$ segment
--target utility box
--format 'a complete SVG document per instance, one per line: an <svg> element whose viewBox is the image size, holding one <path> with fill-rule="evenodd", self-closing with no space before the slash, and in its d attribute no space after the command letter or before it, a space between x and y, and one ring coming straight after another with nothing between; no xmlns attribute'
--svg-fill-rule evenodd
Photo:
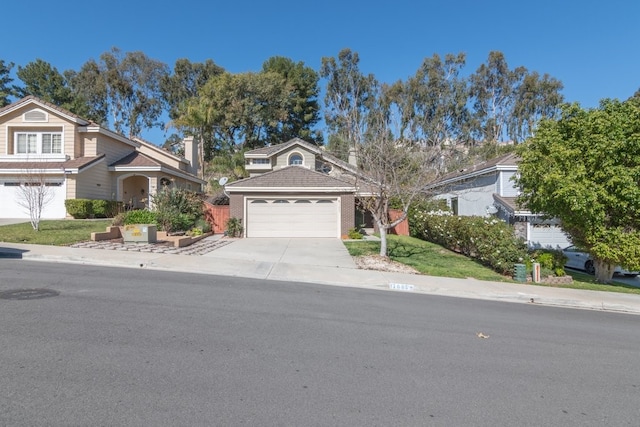
<svg viewBox="0 0 640 427"><path fill-rule="evenodd" d="M526 265L524 264L515 264L514 267L514 279L519 282L525 282L527 281L526 274Z"/></svg>
<svg viewBox="0 0 640 427"><path fill-rule="evenodd" d="M126 243L153 243L157 242L157 226L154 224L130 224L124 226L123 233L123 241Z"/></svg>

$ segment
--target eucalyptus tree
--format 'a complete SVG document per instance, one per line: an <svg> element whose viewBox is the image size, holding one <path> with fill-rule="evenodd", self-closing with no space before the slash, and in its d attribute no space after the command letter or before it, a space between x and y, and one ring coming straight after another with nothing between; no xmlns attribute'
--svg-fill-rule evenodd
<svg viewBox="0 0 640 427"><path fill-rule="evenodd" d="M505 140L510 114L513 108L514 100L514 87L526 70L521 67L514 70L510 70L503 54L497 51L491 51L486 64L481 64L474 74L470 76L470 94L473 102L474 116L473 135L477 141L482 141L486 143L496 143Z"/></svg>
<svg viewBox="0 0 640 427"><path fill-rule="evenodd" d="M100 62L91 60L84 64L79 72L71 75L73 89L83 92L95 111L106 113L110 125L118 132L130 137L139 136L142 130L157 127L163 127L161 116L163 112L162 93L160 89L160 82L169 72L166 64L148 57L142 51L122 53L117 47L100 55Z"/></svg>
<svg viewBox="0 0 640 427"><path fill-rule="evenodd" d="M563 86L560 81L546 74L541 76L536 72L525 72L523 76L516 86L514 92L514 97L513 108L510 115L510 120L508 126L508 134L514 142L522 142L534 134L536 125L542 118L558 118L560 111L560 107L565 100L561 93Z"/></svg>
<svg viewBox="0 0 640 427"><path fill-rule="evenodd" d="M197 97L200 89L212 78L220 75L225 72L224 68L216 64L213 60L209 59L201 63L192 62L187 59L179 59L175 62L173 73L165 75L160 79L160 88L163 100L165 101L170 119L176 119L180 113L179 109L181 105L189 99Z"/></svg>
<svg viewBox="0 0 640 427"><path fill-rule="evenodd" d="M289 140L295 137L299 137L309 142L322 143L322 134L312 128L320 121L320 109L318 101L319 89L318 82L320 77L316 71L300 62L293 62L290 58L276 56L265 61L262 68L263 73L273 72L282 76L285 80L290 91L288 103L286 107L287 114L285 119L275 127L269 129L267 139L271 143L277 143Z"/></svg>
<svg viewBox="0 0 640 427"><path fill-rule="evenodd" d="M518 201L535 213L541 213L561 219L563 229L569 234L573 243L587 250L593 256L598 281L611 281L614 265L620 265L630 270L640 270L640 99L631 99L625 102L614 100L602 100L598 109L584 110L577 104L563 106L559 120L545 119L541 121L534 136L517 147L520 158L517 182L522 192Z"/></svg>
<svg viewBox="0 0 640 427"><path fill-rule="evenodd" d="M397 109L401 122L400 134L403 138L421 143L426 147L442 147L446 146L453 149L467 139L467 127L469 112L467 107L469 96L467 80L460 76L462 69L465 64L465 55L461 53L457 55L447 54L443 60L439 55L435 54L430 58L425 58L421 66L414 75L406 81L399 81L385 88L384 92L386 101L390 108Z"/></svg>
<svg viewBox="0 0 640 427"><path fill-rule="evenodd" d="M356 147L362 142L361 137L366 133L368 114L374 104L378 101L377 96L380 85L372 74L363 75L359 68L360 59L358 54L347 48L340 51L337 58L329 57L322 58L321 63L320 76L326 80L325 109L325 122L331 135L338 137L330 140L330 149L332 141ZM332 151L344 151L344 147L335 147Z"/></svg>
<svg viewBox="0 0 640 427"><path fill-rule="evenodd" d="M0 107L8 105L11 101L10 97L15 95L15 90L10 84L13 80L10 74L13 67L14 63L11 62L7 63L3 60L0 60Z"/></svg>

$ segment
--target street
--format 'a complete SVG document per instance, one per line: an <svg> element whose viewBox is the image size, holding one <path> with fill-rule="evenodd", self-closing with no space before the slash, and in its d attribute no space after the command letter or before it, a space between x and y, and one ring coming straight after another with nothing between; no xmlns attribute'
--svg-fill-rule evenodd
<svg viewBox="0 0 640 427"><path fill-rule="evenodd" d="M633 315L424 295L398 291L380 291L322 285L131 269L0 259L0 295L10 299L0 299L0 425L66 425L173 426L179 425L342 426L529 426L552 425L575 426L636 425L640 416L640 317ZM8 290L24 290L19 294L8 294Z"/></svg>

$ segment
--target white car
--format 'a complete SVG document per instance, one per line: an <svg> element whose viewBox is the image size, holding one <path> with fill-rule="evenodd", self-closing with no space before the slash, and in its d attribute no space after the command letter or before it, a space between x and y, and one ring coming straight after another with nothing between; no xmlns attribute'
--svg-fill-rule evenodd
<svg viewBox="0 0 640 427"><path fill-rule="evenodd" d="M567 258L565 266L574 269L583 270L592 275L595 274L595 266L590 254L572 245L562 250L563 253ZM630 277L634 277L639 276L640 272L634 271L629 271L617 265L614 270L614 274L624 275Z"/></svg>

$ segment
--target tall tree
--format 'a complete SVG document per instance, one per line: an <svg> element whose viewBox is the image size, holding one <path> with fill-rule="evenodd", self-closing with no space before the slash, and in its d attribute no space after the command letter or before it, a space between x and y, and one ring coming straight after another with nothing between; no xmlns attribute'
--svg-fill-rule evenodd
<svg viewBox="0 0 640 427"><path fill-rule="evenodd" d="M286 81L281 75L271 72L234 74L224 73L211 79L201 89L198 97L190 99L183 107L179 116L173 123L178 127L192 133L205 143L205 154L208 161L220 150L233 152L245 147L252 148L263 146L267 143L268 129L275 127L286 118L290 89Z"/></svg>
<svg viewBox="0 0 640 427"><path fill-rule="evenodd" d="M265 61L262 68L262 72L267 73L272 72L281 75L284 79L290 91L286 108L287 112L286 118L276 126L268 130L267 140L271 143L279 143L297 137L313 143L322 143L322 134L312 128L319 122L320 118L318 99L319 89L318 82L319 76L312 68L305 66L303 62L294 62L288 58L275 56Z"/></svg>
<svg viewBox="0 0 640 427"><path fill-rule="evenodd" d="M523 192L518 200L535 213L541 213L561 219L563 229L570 235L573 243L588 250L594 259L597 279L604 282L611 281L614 265L621 265L633 271L640 268L640 100L632 99L625 102L614 100L603 100L598 109L584 110L577 104L564 106L559 120L543 119L534 136L517 148L520 158L518 184Z"/></svg>
<svg viewBox="0 0 640 427"><path fill-rule="evenodd" d="M168 74L162 77L160 83L160 88L162 96L168 107L169 113L169 117L173 120L177 118L180 113L179 109L182 104L188 100L198 96L198 91L212 78L225 72L225 69L217 65L213 60L209 59L202 63L193 63L186 59L178 59L175 63L172 75Z"/></svg>
<svg viewBox="0 0 640 427"><path fill-rule="evenodd" d="M23 67L19 66L16 74L20 80L24 83L24 87L16 87L16 92L20 98L29 95L35 96L53 104L67 108L71 103L73 96L71 90L68 86L64 77L57 69L41 59L37 59Z"/></svg>
<svg viewBox="0 0 640 427"><path fill-rule="evenodd" d="M389 103L399 110L401 121L401 135L409 140L420 141L427 146L435 146L445 143L455 146L458 142L466 140L466 127L469 112L467 106L469 94L466 80L459 75L465 63L465 55L461 53L457 55L447 54L443 60L439 55L435 54L430 58L425 58L419 70L405 82L399 80L385 91Z"/></svg>
<svg viewBox="0 0 640 427"><path fill-rule="evenodd" d="M325 121L331 134L338 135L340 141L344 141L353 146L360 145L362 136L366 132L368 112L377 101L377 94L379 90L379 85L373 74L363 75L359 68L359 55L349 49L344 49L339 52L337 59L332 57L323 57L321 63L320 76L327 81L325 100Z"/></svg>
<svg viewBox="0 0 640 427"><path fill-rule="evenodd" d="M164 126L160 118L163 112L162 95L160 88L160 82L168 73L168 67L164 63L148 58L143 52L128 52L123 54L117 47L100 55L100 63L91 60L83 66L79 74L75 76L75 87L88 92L85 96L92 103L95 111L106 108L109 119L109 124L118 132L130 137L139 136L142 130Z"/></svg>
<svg viewBox="0 0 640 427"><path fill-rule="evenodd" d="M10 84L13 80L10 75L12 69L15 63L10 62L6 64L4 60L0 60L0 107L6 106L11 102L10 97L14 95L14 88Z"/></svg>
<svg viewBox="0 0 640 427"><path fill-rule="evenodd" d="M514 88L517 81L521 78L525 71L522 67L515 70L510 70L502 52L491 51L486 64L482 64L470 78L471 85L470 87L474 110L474 135L476 139L488 143L496 143L502 141L507 137L506 132L510 113L513 107L514 97Z"/></svg>
<svg viewBox="0 0 640 427"><path fill-rule="evenodd" d="M509 126L509 135L516 142L520 142L533 135L537 122L544 118L558 118L560 111L560 106L565 101L560 92L563 88L562 82L546 74L541 76L536 72L525 72L522 78L515 88L513 109L510 115Z"/></svg>

